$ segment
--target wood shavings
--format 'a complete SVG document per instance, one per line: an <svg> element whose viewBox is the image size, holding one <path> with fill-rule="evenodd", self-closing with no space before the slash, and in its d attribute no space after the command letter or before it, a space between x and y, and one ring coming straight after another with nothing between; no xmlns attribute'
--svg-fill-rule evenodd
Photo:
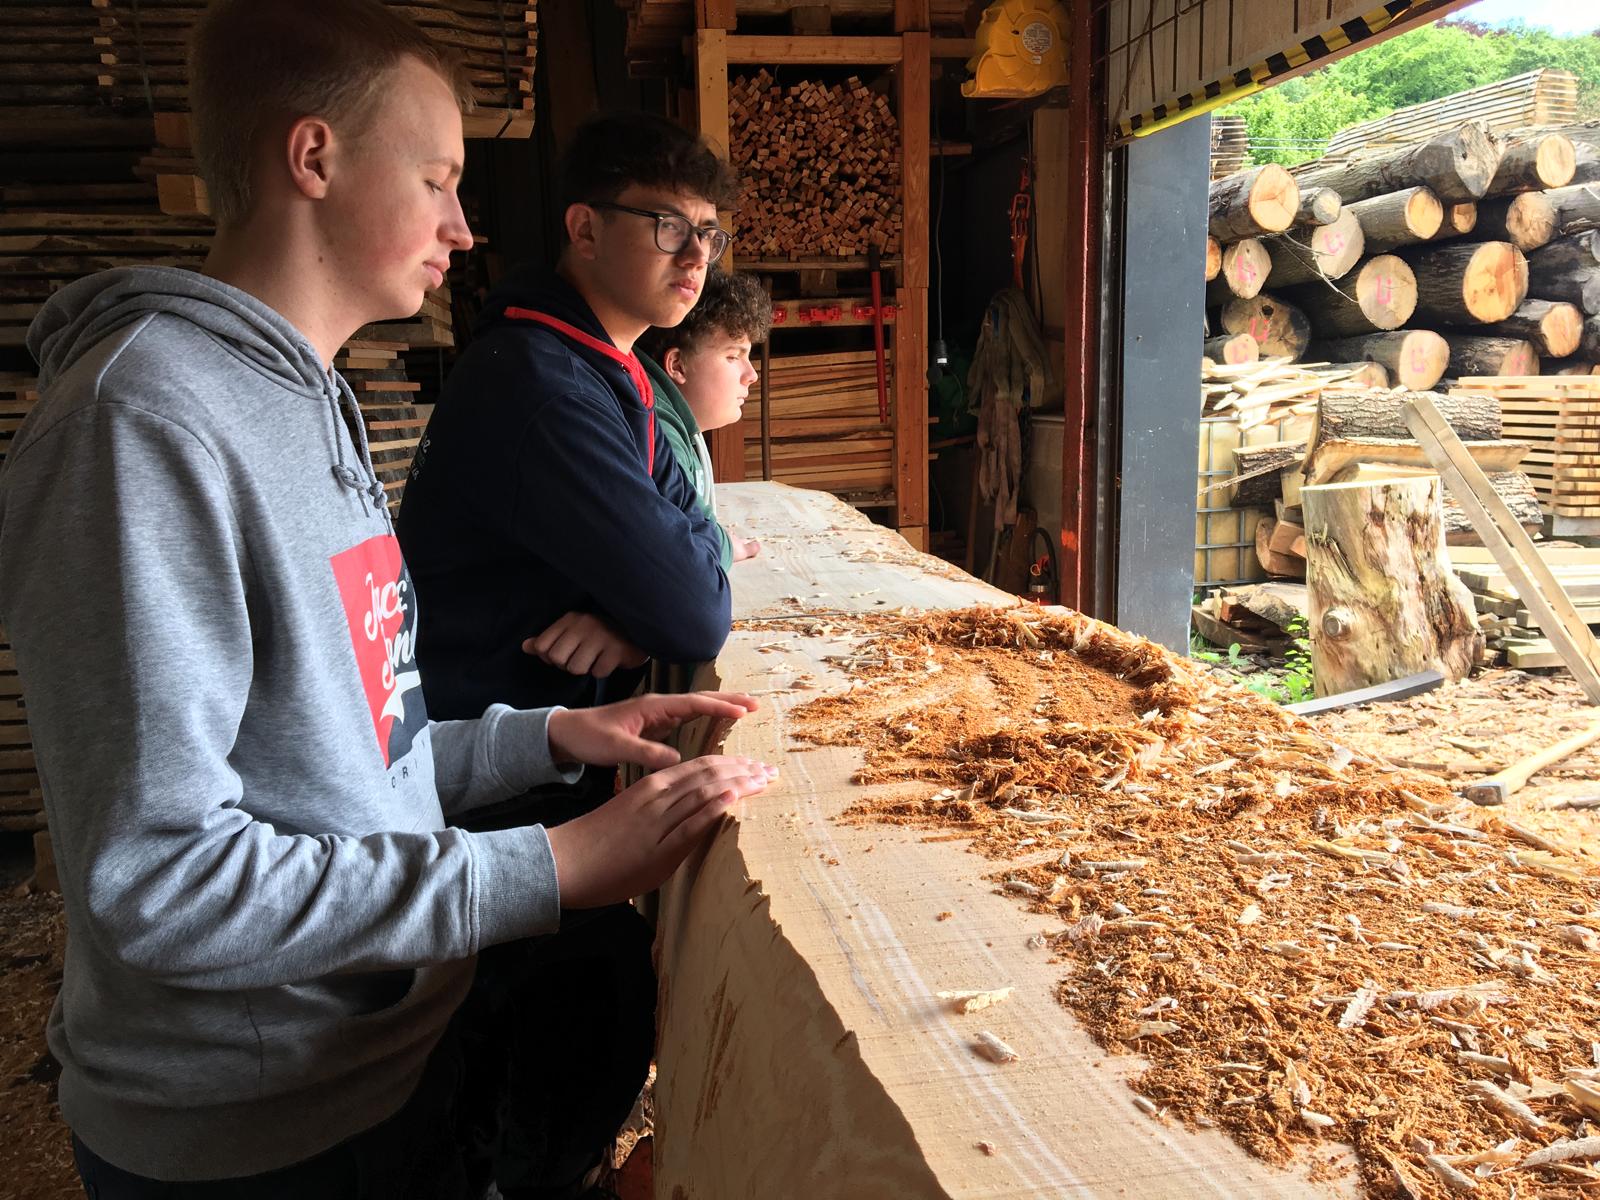
<svg viewBox="0 0 1600 1200"><path fill-rule="evenodd" d="M1592 1082L1581 1079L1568 1079L1563 1087L1576 1107L1591 1120L1600 1121L1600 1082Z"/></svg>
<svg viewBox="0 0 1600 1200"><path fill-rule="evenodd" d="M983 1010L1006 1000L1012 994L1013 988L1005 988L982 990L944 990L936 993L937 998L950 1002L953 1010L964 1015Z"/></svg>
<svg viewBox="0 0 1600 1200"><path fill-rule="evenodd" d="M1019 1060L1019 1056L1015 1050L990 1031L981 1031L972 1046L979 1054L995 1063L1005 1063Z"/></svg>
<svg viewBox="0 0 1600 1200"><path fill-rule="evenodd" d="M1591 1160L1600 1159L1600 1136L1592 1136L1579 1139L1562 1139L1527 1155L1519 1165L1523 1170L1576 1160Z"/></svg>
<svg viewBox="0 0 1600 1200"><path fill-rule="evenodd" d="M1441 1156L1429 1154L1423 1157L1423 1164L1432 1174L1452 1192L1463 1193L1475 1191L1478 1185L1476 1180L1470 1176L1463 1174Z"/></svg>
<svg viewBox="0 0 1600 1200"><path fill-rule="evenodd" d="M1376 985L1370 981L1358 989L1347 1005L1339 1019L1338 1026L1342 1029L1354 1028L1363 1022L1377 1000L1378 992Z"/></svg>
<svg viewBox="0 0 1600 1200"><path fill-rule="evenodd" d="M1469 1090L1480 1097L1491 1106L1520 1124L1532 1133L1538 1133L1546 1127L1547 1123L1525 1104L1491 1082L1484 1080L1473 1080L1467 1085Z"/></svg>

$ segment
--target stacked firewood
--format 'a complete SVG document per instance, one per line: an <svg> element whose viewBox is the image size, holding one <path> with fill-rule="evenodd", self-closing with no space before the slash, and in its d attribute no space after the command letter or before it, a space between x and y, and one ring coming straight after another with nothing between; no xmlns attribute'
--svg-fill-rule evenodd
<svg viewBox="0 0 1600 1200"><path fill-rule="evenodd" d="M740 252L758 259L850 258L865 255L872 246L890 255L899 251L902 227L901 147L898 122L886 97L853 76L837 85L805 80L785 88L764 69L752 77L735 79L729 90L730 155L745 183L735 216Z"/></svg>
<svg viewBox="0 0 1600 1200"><path fill-rule="evenodd" d="M1347 160L1311 162L1290 170L1271 164L1230 175L1212 185L1207 270L1211 334L1254 337L1263 356L1382 363L1397 385L1427 390L1446 377L1591 373L1600 362L1600 127L1513 130L1491 137L1478 122L1466 122L1417 144L1379 148Z"/></svg>

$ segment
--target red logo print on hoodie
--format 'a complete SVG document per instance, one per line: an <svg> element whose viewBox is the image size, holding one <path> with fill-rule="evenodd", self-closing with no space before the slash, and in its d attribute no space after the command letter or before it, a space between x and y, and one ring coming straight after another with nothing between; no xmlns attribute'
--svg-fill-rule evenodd
<svg viewBox="0 0 1600 1200"><path fill-rule="evenodd" d="M379 534L329 559L349 623L352 642L380 751L387 768L409 753L416 734L428 723L415 656L416 613L414 592L395 536Z"/></svg>

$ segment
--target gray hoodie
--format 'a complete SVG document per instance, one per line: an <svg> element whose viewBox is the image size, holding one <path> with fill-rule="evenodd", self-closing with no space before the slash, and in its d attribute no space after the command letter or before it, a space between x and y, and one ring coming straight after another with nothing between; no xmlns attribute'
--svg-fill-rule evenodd
<svg viewBox="0 0 1600 1200"><path fill-rule="evenodd" d="M479 721L428 723L413 653L416 608L351 391L286 320L247 294L191 271L140 267L88 277L58 292L34 322L27 344L41 363L41 400L16 436L0 484L0 613L15 649L69 923L65 975L47 1035L61 1066L60 1105L70 1125L97 1154L133 1173L174 1181L243 1176L301 1161L380 1121L402 1106L472 977L474 955L489 944L556 930L560 907L553 858L542 827L476 834L445 826L445 817L565 777L551 764L543 712L493 708Z"/></svg>

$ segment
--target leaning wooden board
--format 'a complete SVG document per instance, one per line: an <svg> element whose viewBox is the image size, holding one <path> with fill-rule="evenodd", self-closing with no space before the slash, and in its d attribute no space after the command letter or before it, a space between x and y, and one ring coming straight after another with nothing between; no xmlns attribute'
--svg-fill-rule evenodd
<svg viewBox="0 0 1600 1200"><path fill-rule="evenodd" d="M1192 1132L1153 1120L1138 1110L1125 1080L1143 1060L1105 1055L1054 996L1069 968L1027 944L1046 924L993 891L989 862L918 830L837 822L867 791L848 782L860 756L843 748L794 749L785 731L788 709L848 679L823 660L844 646L837 640L760 627L738 630L697 683L754 691L763 710L735 727L724 748L779 764L784 776L772 791L749 802L662 890L658 950L661 979L655 1194L677 1200L744 1200L749 1196L1040 1197L1316 1197L1354 1194L1348 1180L1320 1183L1261 1164L1218 1132ZM718 505L727 524L762 541L761 555L732 567L736 615L742 619L794 614L1015 603L1015 598L964 575L822 493L757 483L719 486ZM956 1016L934 997L936 990L1014 986L1010 1001L980 1014ZM997 1066L970 1047L980 1030L991 1030L1018 1050L1021 1061ZM692 727L683 741L687 753L703 748L710 731ZM785 690L798 677L810 677L813 689Z"/></svg>

